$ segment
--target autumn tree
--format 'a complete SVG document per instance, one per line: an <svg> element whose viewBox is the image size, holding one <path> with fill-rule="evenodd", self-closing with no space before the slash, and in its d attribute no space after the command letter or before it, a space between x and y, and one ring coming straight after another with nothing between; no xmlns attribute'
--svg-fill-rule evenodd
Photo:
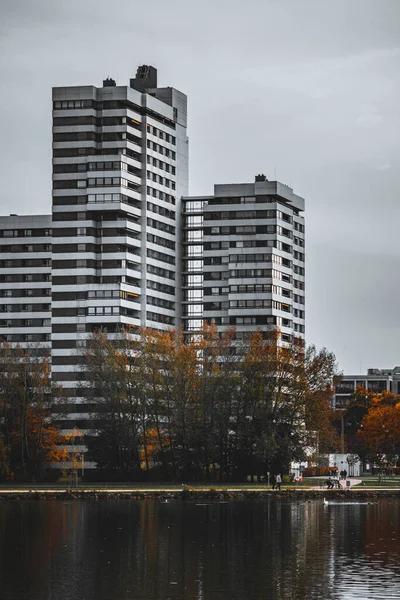
<svg viewBox="0 0 400 600"><path fill-rule="evenodd" d="M363 417L357 436L360 443L365 445L368 457L380 466L387 465L395 466L397 463L400 451L400 397L387 391L373 395L370 400L370 406Z"/></svg>
<svg viewBox="0 0 400 600"><path fill-rule="evenodd" d="M65 441L51 421L53 413L58 410L51 384L49 355L32 356L27 349L11 346L4 341L0 346L0 406L1 414L0 437L0 450L1 470L5 476L21 476L32 479L39 477L50 462L59 462L68 458L66 450L62 447Z"/></svg>
<svg viewBox="0 0 400 600"><path fill-rule="evenodd" d="M255 332L247 342L242 368L241 414L237 417L237 433L240 455L247 458L247 468L252 472L257 468L287 472L291 460L305 460L304 449L312 443L312 437L317 431L320 441L327 446L334 441L334 431L332 426L329 405L329 399L332 393L331 383L337 369L334 355L323 349L318 352L313 345L305 349L302 339L295 338L289 343L281 343L279 331Z"/></svg>
<svg viewBox="0 0 400 600"><path fill-rule="evenodd" d="M85 372L80 392L95 406L94 417L96 426L94 435L86 437L88 448L88 457L96 463L99 470L110 476L124 478L138 470L140 463L139 456L140 398L133 366L133 357L135 338L125 330L112 337L103 330L96 330L92 335L81 352L84 359L79 368Z"/></svg>

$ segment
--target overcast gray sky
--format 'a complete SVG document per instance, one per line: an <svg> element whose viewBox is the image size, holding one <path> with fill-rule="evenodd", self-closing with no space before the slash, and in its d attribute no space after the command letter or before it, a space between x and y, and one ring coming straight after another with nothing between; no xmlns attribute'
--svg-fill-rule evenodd
<svg viewBox="0 0 400 600"><path fill-rule="evenodd" d="M251 181L260 171L289 185L306 198L307 240L307 340L334 351L344 372L357 372L371 366L390 367L400 363L400 201L399 190L400 136L400 0L201 0L147 0L0 0L0 192L1 214L51 212L51 86L101 84L104 77L113 76L119 85L127 85L138 64L152 64L158 68L160 85L176 87L189 95L190 193L208 195L216 183Z"/></svg>

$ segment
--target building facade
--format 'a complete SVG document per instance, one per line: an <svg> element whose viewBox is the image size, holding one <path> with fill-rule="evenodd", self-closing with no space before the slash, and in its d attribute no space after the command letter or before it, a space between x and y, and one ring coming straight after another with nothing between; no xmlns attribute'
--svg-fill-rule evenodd
<svg viewBox="0 0 400 600"><path fill-rule="evenodd" d="M380 369L374 368L368 369L366 374L352 375L343 375L340 381L335 387L335 393L332 402L332 408L336 410L343 410L348 406L349 402L357 387L364 387L368 392L380 393L384 391L388 391L396 394L400 394L400 367L397 366L392 369Z"/></svg>
<svg viewBox="0 0 400 600"><path fill-rule="evenodd" d="M18 345L22 348L30 348L31 353L39 354L51 349L51 215L23 216L11 215L7 217L0 217L0 338L12 345Z"/></svg>
<svg viewBox="0 0 400 600"><path fill-rule="evenodd" d="M288 342L294 336L305 338L305 244L304 199L294 194L292 189L276 181L268 181L264 175L258 175L254 183L215 185L213 197L189 197L183 199L183 320L186 333L197 332L204 322L213 323L221 330L234 326L239 336L264 327L280 328L282 340Z"/></svg>
<svg viewBox="0 0 400 600"><path fill-rule="evenodd" d="M122 326L138 327L171 328L181 324L180 250L179 237L181 213L180 198L188 192L187 100L184 94L173 88L157 88L157 72L153 67L141 66L128 86L119 86L111 79L105 80L101 89L92 86L53 88L53 174L51 315L52 319L52 376L62 387L71 404L84 402L79 391L81 374L77 368L79 354L78 350L94 330L101 327L112 333ZM69 415L71 421L83 423L86 414L78 418Z"/></svg>

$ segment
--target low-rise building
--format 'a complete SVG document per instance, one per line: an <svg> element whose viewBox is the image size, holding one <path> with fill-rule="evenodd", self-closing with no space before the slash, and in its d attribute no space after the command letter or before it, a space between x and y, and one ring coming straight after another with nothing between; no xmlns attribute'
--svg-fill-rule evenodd
<svg viewBox="0 0 400 600"><path fill-rule="evenodd" d="M392 369L385 369L369 368L366 374L350 375L343 375L340 381L335 387L335 393L332 400L332 408L336 410L344 410L348 405L351 397L354 393L357 387L364 387L367 391L379 393L386 390L395 394L400 394L400 366L397 366Z"/></svg>

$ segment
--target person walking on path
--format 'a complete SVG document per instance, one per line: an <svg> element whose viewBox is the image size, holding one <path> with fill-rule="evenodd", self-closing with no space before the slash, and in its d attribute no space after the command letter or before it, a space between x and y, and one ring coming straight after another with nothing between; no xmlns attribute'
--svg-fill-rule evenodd
<svg viewBox="0 0 400 600"><path fill-rule="evenodd" d="M280 492L282 480L280 474L277 474L276 477L275 489L278 489Z"/></svg>
<svg viewBox="0 0 400 600"><path fill-rule="evenodd" d="M276 485L276 477L273 473L271 476L272 490L274 490Z"/></svg>

